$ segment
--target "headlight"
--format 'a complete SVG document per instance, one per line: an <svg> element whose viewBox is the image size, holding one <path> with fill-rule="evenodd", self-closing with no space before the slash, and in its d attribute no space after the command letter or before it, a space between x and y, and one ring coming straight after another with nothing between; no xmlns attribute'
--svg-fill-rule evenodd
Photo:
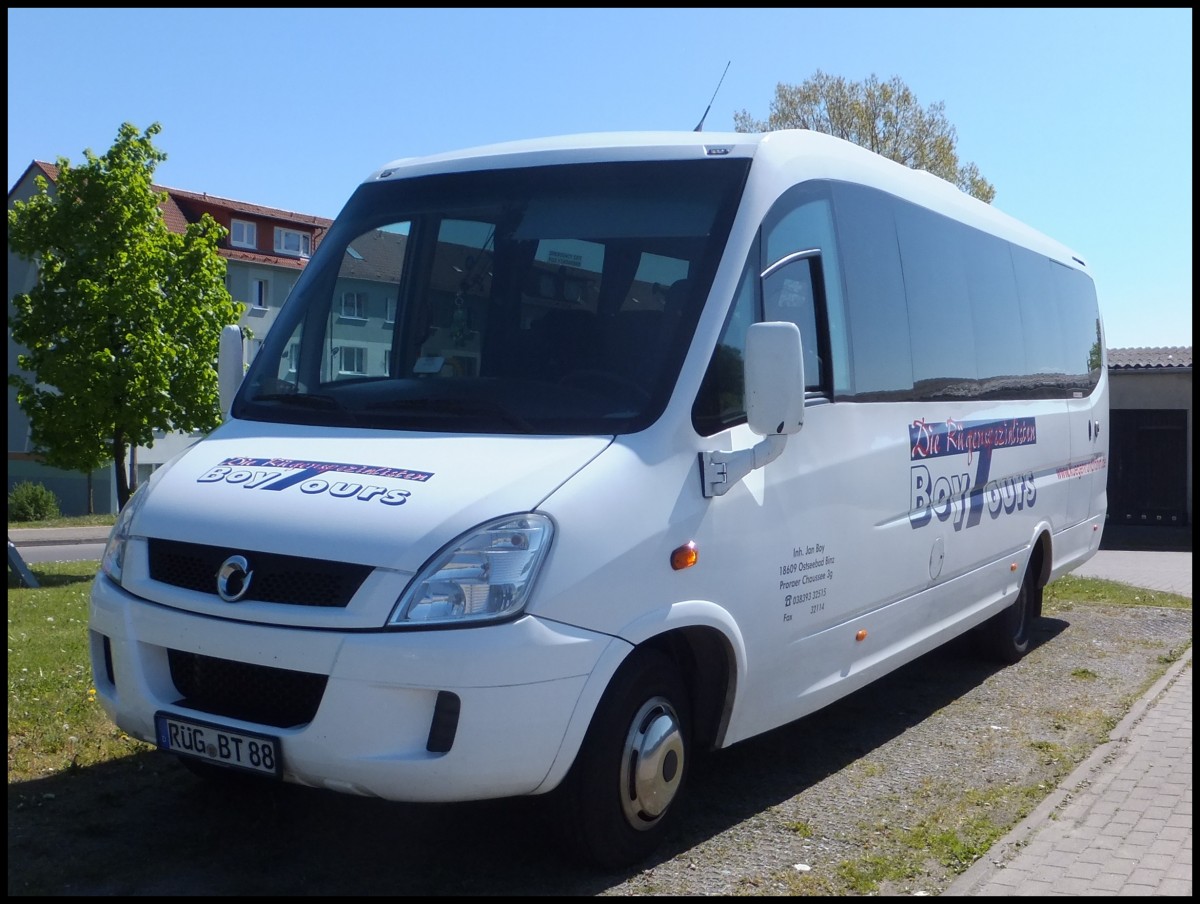
<svg viewBox="0 0 1200 904"><path fill-rule="evenodd" d="M149 486L144 486L137 489L127 501L120 513L109 536L100 564L102 572L117 584L121 582L126 546L131 536L131 527L133 520L149 494Z"/></svg>
<svg viewBox="0 0 1200 904"><path fill-rule="evenodd" d="M190 451L190 447L181 450L152 472L147 481L136 488L119 514L107 542L100 564L101 572L118 584L121 584L126 547L132 536L132 523L138 512L143 506L154 485L159 481Z"/></svg>
<svg viewBox="0 0 1200 904"><path fill-rule="evenodd" d="M548 517L538 514L522 514L502 518L482 525L461 537L437 555L419 572L400 597L388 622L389 626L405 626L488 622L511 617L523 610L552 539L553 525Z"/></svg>

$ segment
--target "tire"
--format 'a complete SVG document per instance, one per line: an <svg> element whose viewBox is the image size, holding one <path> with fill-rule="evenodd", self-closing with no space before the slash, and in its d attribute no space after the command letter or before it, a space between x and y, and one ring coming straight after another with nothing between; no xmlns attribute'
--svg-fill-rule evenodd
<svg viewBox="0 0 1200 904"><path fill-rule="evenodd" d="M561 823L571 852L588 864L605 869L620 869L640 863L659 847L679 808L691 754L690 713L687 689L671 659L654 650L636 650L619 669L597 708L578 756L558 794L556 820Z"/></svg>
<svg viewBox="0 0 1200 904"><path fill-rule="evenodd" d="M1017 663L1030 650L1033 624L1040 611L1041 590L1037 587L1031 570L1027 570L1016 599L1012 604L983 623L979 635L983 654L989 658L1007 664Z"/></svg>

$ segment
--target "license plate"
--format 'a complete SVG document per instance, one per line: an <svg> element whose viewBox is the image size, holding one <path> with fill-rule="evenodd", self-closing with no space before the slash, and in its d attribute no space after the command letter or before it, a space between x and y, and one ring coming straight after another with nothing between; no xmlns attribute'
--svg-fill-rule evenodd
<svg viewBox="0 0 1200 904"><path fill-rule="evenodd" d="M158 713L155 718L158 748L169 752L214 764L277 778L281 776L281 758L278 739L267 735L233 730L215 724L165 713Z"/></svg>

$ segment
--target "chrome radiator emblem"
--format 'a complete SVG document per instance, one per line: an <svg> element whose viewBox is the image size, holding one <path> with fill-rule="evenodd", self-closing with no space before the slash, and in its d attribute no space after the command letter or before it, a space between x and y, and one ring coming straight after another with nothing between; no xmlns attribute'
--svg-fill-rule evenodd
<svg viewBox="0 0 1200 904"><path fill-rule="evenodd" d="M221 599L227 602L236 602L243 598L249 589L253 574L245 557L238 555L227 558L222 564L217 575L217 592Z"/></svg>

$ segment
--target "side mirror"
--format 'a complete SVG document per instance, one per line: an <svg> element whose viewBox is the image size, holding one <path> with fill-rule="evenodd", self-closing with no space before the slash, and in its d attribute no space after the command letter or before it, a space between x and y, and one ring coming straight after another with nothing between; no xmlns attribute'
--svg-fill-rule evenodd
<svg viewBox="0 0 1200 904"><path fill-rule="evenodd" d="M747 420L751 431L764 438L748 449L700 452L700 469L704 497L722 496L752 471L766 466L783 452L789 435L798 432L804 422L805 385L801 335L798 327L792 322L764 322L751 325L747 332L744 364Z"/></svg>
<svg viewBox="0 0 1200 904"><path fill-rule="evenodd" d="M222 415L227 416L244 374L243 334L240 325L226 325L222 330L219 339L218 378L220 406Z"/></svg>
<svg viewBox="0 0 1200 904"><path fill-rule="evenodd" d="M804 363L800 330L793 322L758 322L749 327L746 335L745 370L746 408L749 428L757 435L794 434L803 426L805 401Z"/></svg>

